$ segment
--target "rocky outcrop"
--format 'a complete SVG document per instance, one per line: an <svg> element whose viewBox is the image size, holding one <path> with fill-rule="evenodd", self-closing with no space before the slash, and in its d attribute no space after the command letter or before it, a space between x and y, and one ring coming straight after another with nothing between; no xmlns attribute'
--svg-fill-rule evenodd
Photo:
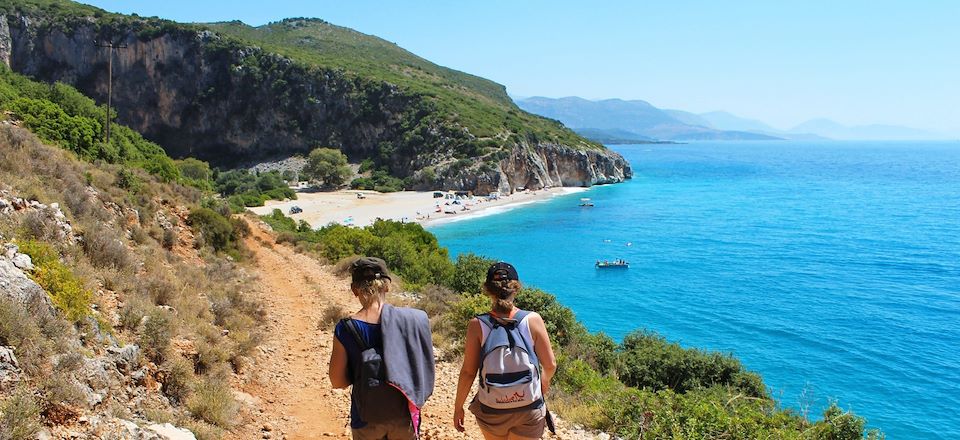
<svg viewBox="0 0 960 440"><path fill-rule="evenodd" d="M193 156L223 167L305 153L317 146L334 146L356 162L374 157L395 176L406 177L431 166L441 177L425 184L440 184L449 189L472 189L481 194L493 187L503 191L517 186L586 185L618 182L630 177L630 166L617 154L608 150L583 151L572 147L539 142L515 141L515 135L492 139L509 154L485 167L474 166L448 173L455 150L479 141L467 129L459 126L454 115L443 115L431 99L389 83L350 76L341 70L308 66L198 27L159 22L113 20L106 24L92 17L59 18L55 23L48 17L12 13L0 18L0 56L13 70L47 82L62 81L101 102L106 102L108 58L112 50L95 46L92 41L113 41L125 47L113 51L113 102L119 121L161 145L173 157Z"/></svg>
<svg viewBox="0 0 960 440"><path fill-rule="evenodd" d="M481 172L468 171L442 181L441 186L472 189L476 193L481 195L496 191L506 194L512 193L519 188L535 190L552 187L570 186L585 187L595 185L621 182L632 177L631 168L622 157L604 150L579 150L561 145L549 144L542 144L535 147L529 145L516 149L511 156L501 161L499 168Z"/></svg>
<svg viewBox="0 0 960 440"><path fill-rule="evenodd" d="M2 247L3 252L0 256L0 299L11 301L22 306L31 305L40 305L51 312L54 308L48 297L41 287L28 276L25 272L33 269L30 257L19 252L16 245L9 243Z"/></svg>
<svg viewBox="0 0 960 440"><path fill-rule="evenodd" d="M0 62L1 62L8 67L10 66L10 57L12 44L10 31L6 16L0 15Z"/></svg>

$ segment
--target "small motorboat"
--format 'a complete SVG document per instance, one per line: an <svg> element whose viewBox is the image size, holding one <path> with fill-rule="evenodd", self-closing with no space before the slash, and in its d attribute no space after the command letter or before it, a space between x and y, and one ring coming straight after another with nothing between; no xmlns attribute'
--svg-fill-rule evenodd
<svg viewBox="0 0 960 440"><path fill-rule="evenodd" d="M599 260L595 263L595 267L599 269L610 268L628 268L630 264L626 261L621 259L616 260L612 261L603 260L605 261L599 261Z"/></svg>
<svg viewBox="0 0 960 440"><path fill-rule="evenodd" d="M582 198L581 197L579 206L584 207L593 207L594 205L590 198Z"/></svg>

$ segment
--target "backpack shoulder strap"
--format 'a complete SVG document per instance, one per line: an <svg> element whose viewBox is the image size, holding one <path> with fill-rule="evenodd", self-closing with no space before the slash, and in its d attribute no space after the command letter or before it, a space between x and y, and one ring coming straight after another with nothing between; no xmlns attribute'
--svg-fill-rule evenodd
<svg viewBox="0 0 960 440"><path fill-rule="evenodd" d="M480 323L491 329L495 328L497 324L495 319L488 313L480 314L475 316Z"/></svg>
<svg viewBox="0 0 960 440"><path fill-rule="evenodd" d="M369 347L365 340L360 333L356 323L353 319L349 318L343 318L341 322L347 330L353 337L359 347L361 352L367 350Z"/></svg>
<svg viewBox="0 0 960 440"><path fill-rule="evenodd" d="M520 329L519 325L526 317L532 313L531 311L522 310L518 310L514 317L516 321L517 325L517 334L524 346L524 347L529 355L536 359L536 353L532 345L532 341L528 341Z"/></svg>

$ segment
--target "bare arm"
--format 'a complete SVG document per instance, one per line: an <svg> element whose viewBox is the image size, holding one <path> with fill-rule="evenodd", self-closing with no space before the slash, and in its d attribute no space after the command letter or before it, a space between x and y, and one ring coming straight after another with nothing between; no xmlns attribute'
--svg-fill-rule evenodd
<svg viewBox="0 0 960 440"><path fill-rule="evenodd" d="M470 391L475 378L479 369L480 355L481 325L478 319L474 318L468 323L467 332L465 339L465 351L457 388L454 411L454 425L457 430L463 432L464 430L464 405Z"/></svg>
<svg viewBox="0 0 960 440"><path fill-rule="evenodd" d="M345 348L335 336L333 338L333 349L331 355L328 374L333 388L346 388L352 384L347 372L347 354Z"/></svg>
<svg viewBox="0 0 960 440"><path fill-rule="evenodd" d="M530 328L532 336L534 340L534 350L540 363L543 373L541 382L543 395L545 396L549 390L552 378L557 368L557 363L543 319L538 313L532 313L530 317Z"/></svg>

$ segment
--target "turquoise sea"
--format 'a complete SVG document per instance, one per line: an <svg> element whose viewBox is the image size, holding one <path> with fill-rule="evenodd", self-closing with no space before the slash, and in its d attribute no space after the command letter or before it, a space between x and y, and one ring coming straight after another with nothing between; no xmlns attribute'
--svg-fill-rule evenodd
<svg viewBox="0 0 960 440"><path fill-rule="evenodd" d="M555 294L592 330L602 330L618 339L633 329L645 327L687 346L735 353L751 370L759 371L782 404L818 416L831 398L868 419L870 426L883 428L889 439L960 439L960 142L706 142L676 145L612 146L631 162L636 176L628 183L598 187L498 214L429 228L452 253L471 252L515 263L523 281ZM630 261L628 270L595 270L595 260L620 258ZM578 207L579 197L592 197L595 208Z"/></svg>

